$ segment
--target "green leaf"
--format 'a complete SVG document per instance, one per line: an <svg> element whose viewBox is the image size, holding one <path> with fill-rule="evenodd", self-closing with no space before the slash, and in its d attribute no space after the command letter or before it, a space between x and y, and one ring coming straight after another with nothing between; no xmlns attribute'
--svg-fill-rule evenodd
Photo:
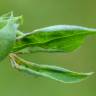
<svg viewBox="0 0 96 96"><path fill-rule="evenodd" d="M17 21L19 20L19 17L14 17L12 12L11 14L10 12L10 16L9 14L4 15L0 17L0 61L4 59L10 52L11 51L16 39L16 33L18 25Z"/></svg>
<svg viewBox="0 0 96 96"><path fill-rule="evenodd" d="M62 68L55 66L45 65L41 65L34 63L33 63L26 61L23 59L14 54L10 54L10 59L12 64L17 70L25 72L29 74L33 74L38 75L45 77L49 77L48 78L56 80L61 82L68 83L74 83L79 82L87 78L91 75L93 74L93 72L89 73L80 73L71 71L64 68Z"/></svg>
<svg viewBox="0 0 96 96"><path fill-rule="evenodd" d="M67 25L54 25L56 26L52 26L39 29L32 31L34 32L26 33L26 34L19 37L18 37L15 45L13 51L17 51L23 49L27 47L29 47L28 50L35 52L41 51L52 52L70 52L74 50L80 46L84 41L84 38L88 35L92 34L96 34L96 29L89 28L77 26Z"/></svg>

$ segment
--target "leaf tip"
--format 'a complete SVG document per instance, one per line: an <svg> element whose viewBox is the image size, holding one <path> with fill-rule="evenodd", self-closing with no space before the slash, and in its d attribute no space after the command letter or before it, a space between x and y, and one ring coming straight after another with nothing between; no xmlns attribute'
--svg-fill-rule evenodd
<svg viewBox="0 0 96 96"><path fill-rule="evenodd" d="M94 74L96 72L90 72L85 74L88 76L90 76Z"/></svg>

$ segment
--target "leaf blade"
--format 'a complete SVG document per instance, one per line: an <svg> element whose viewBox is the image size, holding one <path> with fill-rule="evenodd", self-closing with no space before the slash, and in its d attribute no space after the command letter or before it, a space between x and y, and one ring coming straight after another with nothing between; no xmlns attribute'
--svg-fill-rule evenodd
<svg viewBox="0 0 96 96"><path fill-rule="evenodd" d="M80 46L84 41L84 40L87 35L93 34L95 33L96 35L96 29L89 28L77 26L67 25L54 25L56 26L51 26L35 30L33 32L25 34L25 36L20 38L18 41L18 38L15 47L14 45L14 50L12 51L17 51L23 49L27 47L29 47L30 51L35 52L39 52L37 51L41 52L40 51L48 52L52 51L50 52L69 52L73 51L79 47L80 47ZM72 47L64 48L67 46L71 46Z"/></svg>
<svg viewBox="0 0 96 96"><path fill-rule="evenodd" d="M24 60L17 56L13 54L11 54L10 57L11 62L15 68L21 71L23 71L30 74L34 74L38 75L52 79L65 83L76 83L81 81L87 78L94 73L91 72L89 73L81 73L75 72L62 68L56 66L42 65L41 65L34 63L29 62Z"/></svg>

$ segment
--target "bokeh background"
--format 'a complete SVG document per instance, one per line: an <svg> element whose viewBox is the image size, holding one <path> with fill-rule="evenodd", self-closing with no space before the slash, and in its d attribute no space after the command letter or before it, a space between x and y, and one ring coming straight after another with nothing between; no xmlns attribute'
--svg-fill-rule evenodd
<svg viewBox="0 0 96 96"><path fill-rule="evenodd" d="M65 84L49 79L40 77L36 77L28 75L25 74L21 72L21 73L13 69L12 68L9 62L8 58L1 62L0 65L0 96L96 96L96 38L95 36L89 36L85 41L82 47L74 52L66 54L62 53L53 53L55 54L47 53L34 53L30 55L28 55L22 56L28 60L42 64L51 64L60 66L71 69L72 70L80 72L90 72L94 70L95 74L88 79L82 82L75 84ZM35 29L47 26L61 24L81 25L82 26L91 27L95 28L96 26L96 0L0 0L0 14L3 14L12 11L14 11L15 15L23 15L24 21L24 25L21 26L21 30L27 32L31 31Z"/></svg>

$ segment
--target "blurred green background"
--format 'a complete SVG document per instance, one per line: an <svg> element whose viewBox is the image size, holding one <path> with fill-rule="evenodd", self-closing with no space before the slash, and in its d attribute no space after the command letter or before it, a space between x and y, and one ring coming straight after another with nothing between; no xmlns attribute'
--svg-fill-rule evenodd
<svg viewBox="0 0 96 96"><path fill-rule="evenodd" d="M96 28L96 0L0 0L0 14L2 14L6 13L10 11L14 11L15 15L23 15L24 21L24 25L21 26L21 29L26 32L29 31L39 28L52 25L63 24L81 25L83 26ZM36 77L28 75L25 74L21 72L21 73L11 68L8 58L7 59L0 63L0 96L96 96L96 73L88 79L82 82L75 84L65 84L49 79L40 77ZM34 53L28 56L22 56L28 60L42 64L51 64L65 67L75 71L82 72L89 72L93 71L96 72L96 37L94 36L89 36L85 41L82 47L74 52L66 54L62 53L56 53L52 54L50 53Z"/></svg>

